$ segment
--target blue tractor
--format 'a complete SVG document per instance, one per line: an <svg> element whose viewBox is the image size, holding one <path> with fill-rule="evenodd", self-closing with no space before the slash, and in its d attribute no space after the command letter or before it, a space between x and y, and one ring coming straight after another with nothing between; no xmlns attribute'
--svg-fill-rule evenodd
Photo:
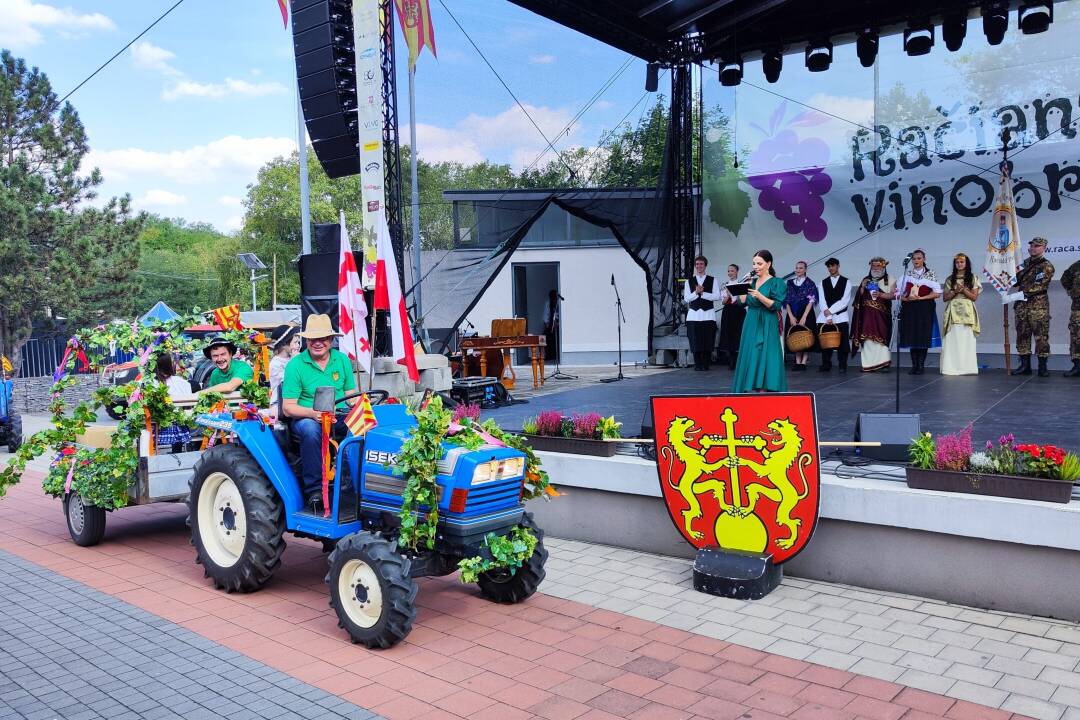
<svg viewBox="0 0 1080 720"><path fill-rule="evenodd" d="M0 371L0 445L7 445L9 453L14 453L22 443L23 438L22 423L20 415L16 413L13 404L13 396L14 382Z"/></svg>
<svg viewBox="0 0 1080 720"><path fill-rule="evenodd" d="M416 577L448 575L456 570L459 560L483 554L485 535L505 536L520 525L531 530L539 541L532 556L515 571L498 570L482 574L477 582L483 596L498 603L517 603L531 596L545 576L542 534L522 505L525 454L508 447L485 446L475 451L447 444L438 466L438 532L433 550L412 551L398 546L399 513L407 478L393 472L397 454L417 422L401 404L377 404L373 408L378 424L363 437L348 436L339 443L328 517L304 504L298 480L300 472L299 452L287 428L271 427L259 420L237 420L227 413L201 416L200 425L229 433L236 441L208 448L194 468L188 501L192 540L199 562L218 588L230 592L252 592L267 584L278 567L285 547L285 532L322 541L331 550L327 577L333 608L352 641L373 648L391 647L410 632L415 613Z"/></svg>

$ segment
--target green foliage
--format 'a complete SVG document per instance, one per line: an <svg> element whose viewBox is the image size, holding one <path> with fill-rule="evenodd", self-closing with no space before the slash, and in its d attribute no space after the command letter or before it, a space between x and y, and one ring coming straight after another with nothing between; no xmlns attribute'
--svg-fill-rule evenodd
<svg viewBox="0 0 1080 720"><path fill-rule="evenodd" d="M1080 479L1080 457L1071 452L1066 454L1061 465L1058 468L1058 475L1061 480L1069 482L1075 482Z"/></svg>
<svg viewBox="0 0 1080 720"><path fill-rule="evenodd" d="M459 560L460 579L462 583L475 583L481 574L492 570L505 569L514 573L533 555L538 539L528 529L518 526L513 529L509 535L501 536L490 533L486 534L480 556Z"/></svg>
<svg viewBox="0 0 1080 720"><path fill-rule="evenodd" d="M436 395L425 408L413 411L418 423L399 451L394 473L405 475L406 481L400 512L399 546L415 550L421 547L433 549L438 522L437 483L437 464L443 453L442 442L446 435L451 419L451 412L443 407L441 399Z"/></svg>
<svg viewBox="0 0 1080 720"><path fill-rule="evenodd" d="M703 151L703 194L708 203L709 220L737 235L749 214L751 203L750 195L740 187L739 183L745 181L745 173L735 165L736 154L728 119L720 107L716 107L705 113L703 132L705 147Z"/></svg>
<svg viewBox="0 0 1080 720"><path fill-rule="evenodd" d="M102 179L96 168L87 172L81 165L90 148L82 122L71 103L60 105L47 76L6 51L0 51L0 269L0 344L16 363L34 322L48 308L74 325L101 321L130 314L138 291L138 278L132 273L139 257L135 240L146 218L133 212L128 198L113 199L95 207L88 205Z"/></svg>
<svg viewBox="0 0 1080 720"><path fill-rule="evenodd" d="M538 434L537 422L535 417L530 417L523 420L522 427L522 433L529 435L534 435Z"/></svg>
<svg viewBox="0 0 1080 720"><path fill-rule="evenodd" d="M915 467L922 469L931 469L934 467L935 447L935 443L931 433L925 432L914 439L909 446L909 457L911 464Z"/></svg>
<svg viewBox="0 0 1080 720"><path fill-rule="evenodd" d="M602 439L613 439L622 437L620 430L622 422L615 422L614 415L601 419L598 425L598 430Z"/></svg>
<svg viewBox="0 0 1080 720"><path fill-rule="evenodd" d="M142 281L140 291L135 300L136 311L144 312L158 301L163 301L178 312L184 313L196 308L211 308L229 304L221 292L220 279L214 269L223 263L235 262L235 257L225 257L224 253L235 244L232 239L216 231L212 226L202 223L188 223L181 219L169 219L151 216L138 237L139 262L136 273ZM250 295L239 293L229 299L233 302L240 301Z"/></svg>

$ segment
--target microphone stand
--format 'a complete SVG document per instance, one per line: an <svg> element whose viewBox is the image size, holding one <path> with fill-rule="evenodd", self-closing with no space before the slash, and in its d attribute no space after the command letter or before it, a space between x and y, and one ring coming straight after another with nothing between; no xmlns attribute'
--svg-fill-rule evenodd
<svg viewBox="0 0 1080 720"><path fill-rule="evenodd" d="M895 376L895 413L900 414L900 395L901 353L899 333L900 329L899 325L900 315L903 311L902 300L903 294L906 288L906 280L908 268L910 261L910 256L903 261L903 266L904 270L898 288L899 291L895 300L897 304L897 309L894 314L893 333L896 345Z"/></svg>
<svg viewBox="0 0 1080 720"><path fill-rule="evenodd" d="M605 383L620 381L625 379L622 369L622 356L621 325L626 322L622 307L621 298L613 274L612 274L610 283L614 290L616 297L617 321L618 355L618 372L617 377L601 379L600 382Z"/></svg>
<svg viewBox="0 0 1080 720"><path fill-rule="evenodd" d="M544 378L545 382L548 380L572 380L576 379L580 376L562 373L560 368L562 354L561 339L561 307L562 297L559 296L560 303L557 310L553 314L553 335L557 344L556 363L556 371Z"/></svg>

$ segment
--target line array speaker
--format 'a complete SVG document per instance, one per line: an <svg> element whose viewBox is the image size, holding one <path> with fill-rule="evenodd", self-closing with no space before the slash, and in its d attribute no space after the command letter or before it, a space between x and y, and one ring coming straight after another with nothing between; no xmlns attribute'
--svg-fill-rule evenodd
<svg viewBox="0 0 1080 720"><path fill-rule="evenodd" d="M300 98L306 126L315 152L325 172L332 178L349 176L360 172L354 44L351 2L347 0L291 0L294 52Z"/></svg>

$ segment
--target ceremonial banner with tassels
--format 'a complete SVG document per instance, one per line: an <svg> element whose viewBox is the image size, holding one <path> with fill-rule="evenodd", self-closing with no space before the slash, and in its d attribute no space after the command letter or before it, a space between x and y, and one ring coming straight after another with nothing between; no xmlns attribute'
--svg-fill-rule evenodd
<svg viewBox="0 0 1080 720"><path fill-rule="evenodd" d="M212 311L216 323L224 330L243 330L240 315L240 308L239 303L227 306L217 308Z"/></svg>
<svg viewBox="0 0 1080 720"><path fill-rule="evenodd" d="M343 421L353 436L364 436L366 432L375 427L377 423L368 395L364 394L356 404L351 408Z"/></svg>
<svg viewBox="0 0 1080 720"><path fill-rule="evenodd" d="M985 278L1007 303L1010 288L1014 286L1020 261L1019 254L1020 240L1011 179L1006 166L1003 162L997 199L995 203L982 273Z"/></svg>

